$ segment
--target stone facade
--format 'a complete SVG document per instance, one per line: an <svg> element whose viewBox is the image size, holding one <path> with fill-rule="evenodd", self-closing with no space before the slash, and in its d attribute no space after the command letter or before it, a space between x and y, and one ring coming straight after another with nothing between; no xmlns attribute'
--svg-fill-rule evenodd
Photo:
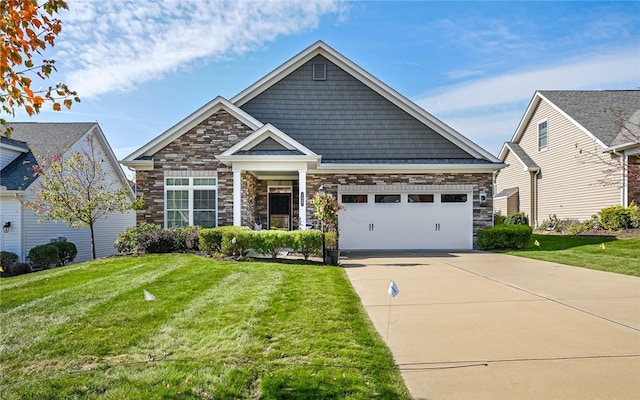
<svg viewBox="0 0 640 400"><path fill-rule="evenodd" d="M136 171L136 187L137 196L143 196L146 205L145 209L137 211L137 221L158 224L164 227L164 179L165 171L213 171L217 172L218 198L218 225L233 225L233 173L231 169L217 160L215 156L222 153L251 134L252 130L226 111L220 110L203 121L186 133L182 135L153 155L154 165L153 171Z"/></svg>

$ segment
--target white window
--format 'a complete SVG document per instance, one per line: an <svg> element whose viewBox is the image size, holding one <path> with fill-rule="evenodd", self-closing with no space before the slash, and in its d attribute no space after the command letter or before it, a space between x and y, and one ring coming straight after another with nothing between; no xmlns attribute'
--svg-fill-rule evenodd
<svg viewBox="0 0 640 400"><path fill-rule="evenodd" d="M543 121L538 124L538 145L539 151L546 150L548 146L548 138L547 125L547 121Z"/></svg>
<svg viewBox="0 0 640 400"><path fill-rule="evenodd" d="M167 177L165 180L165 226L168 228L184 226L199 226L207 228L217 226L217 183L216 178L210 177Z"/></svg>

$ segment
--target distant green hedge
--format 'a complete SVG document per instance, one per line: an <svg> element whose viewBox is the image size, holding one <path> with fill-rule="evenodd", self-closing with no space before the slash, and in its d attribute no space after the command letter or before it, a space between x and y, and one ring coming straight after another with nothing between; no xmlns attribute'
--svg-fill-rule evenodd
<svg viewBox="0 0 640 400"><path fill-rule="evenodd" d="M479 231L477 236L478 242L478 247L485 250L498 249L519 249L525 247L529 240L532 234L532 227L525 225L498 225L498 226L486 228Z"/></svg>

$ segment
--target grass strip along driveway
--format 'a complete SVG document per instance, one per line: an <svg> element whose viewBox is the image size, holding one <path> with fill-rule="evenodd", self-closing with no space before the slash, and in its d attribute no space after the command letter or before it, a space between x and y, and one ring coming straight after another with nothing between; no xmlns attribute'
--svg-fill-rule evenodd
<svg viewBox="0 0 640 400"><path fill-rule="evenodd" d="M640 238L628 239L617 239L613 237L587 237L556 235L534 234L525 249L504 251L497 251L502 253L581 267L629 275L640 276Z"/></svg>
<svg viewBox="0 0 640 400"><path fill-rule="evenodd" d="M293 399L406 399L410 397L389 351L375 331L342 268L257 262L220 262L191 255L151 255L147 256L111 258L0 280L0 324L2 331L0 346L0 399L102 398ZM143 289L154 295L158 300L144 301Z"/></svg>

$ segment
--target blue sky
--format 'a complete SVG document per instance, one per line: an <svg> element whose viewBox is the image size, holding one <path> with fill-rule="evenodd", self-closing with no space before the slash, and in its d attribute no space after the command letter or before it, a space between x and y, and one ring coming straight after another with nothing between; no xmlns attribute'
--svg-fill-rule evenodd
<svg viewBox="0 0 640 400"><path fill-rule="evenodd" d="M65 81L83 100L69 111L55 112L46 110L33 119L17 114L16 121L99 121L118 158L123 158L215 97L230 98L317 40L322 40L372 74L495 155L512 136L535 90L586 89L640 89L640 2L503 2L367 1L311 0L301 1L109 0L68 0L70 11L62 13L63 29L54 48L46 55L57 60L56 81Z"/></svg>

